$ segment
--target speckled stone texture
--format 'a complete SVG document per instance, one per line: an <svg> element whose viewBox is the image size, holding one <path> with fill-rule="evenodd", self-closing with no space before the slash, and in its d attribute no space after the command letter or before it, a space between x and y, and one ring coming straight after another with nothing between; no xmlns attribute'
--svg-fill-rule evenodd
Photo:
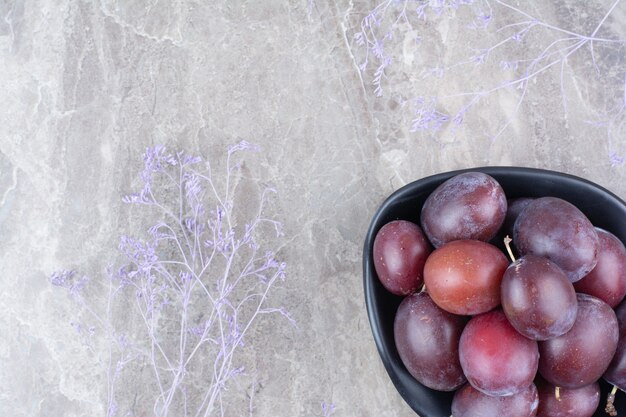
<svg viewBox="0 0 626 417"><path fill-rule="evenodd" d="M237 188L255 202L266 185L278 190L269 202L269 213L284 224L284 236L269 240L287 264L287 279L270 293L270 305L284 307L298 324L295 328L281 315L264 315L255 323L235 360L246 367L246 374L233 380L224 401L224 416L323 416L322 402L335 405L333 416L414 416L391 384L376 351L365 310L361 274L362 243L372 214L387 195L410 181L442 171L484 165L512 165L547 168L582 176L626 198L624 107L625 45L609 40L626 39L626 3L609 0L551 2L511 0L508 7L497 1L427 9L421 18L414 9L419 2L387 1L367 24L366 16L379 4L372 1L129 1L5 0L0 3L0 254L0 337L0 416L107 416L107 374L69 324L86 314L47 280L51 271L70 267L104 280L103 270L118 259L119 235L141 233L145 221L120 198L136 187L145 147L162 144L219 161L225 157L227 146L244 139L259 145L263 151L247 156ZM123 406L116 416L154 416L149 368L124 378ZM364 69L367 46L360 46L355 35L362 29L383 41L370 49ZM532 23L534 18L544 22L482 56L483 52ZM435 96L441 126L423 117ZM94 305L103 305L107 294L93 290L88 296ZM385 63L379 98L374 81L381 62ZM502 83L527 76L529 82L501 88ZM593 37L555 42L574 33ZM545 59L524 71L543 51ZM185 416L179 408L171 416Z"/></svg>

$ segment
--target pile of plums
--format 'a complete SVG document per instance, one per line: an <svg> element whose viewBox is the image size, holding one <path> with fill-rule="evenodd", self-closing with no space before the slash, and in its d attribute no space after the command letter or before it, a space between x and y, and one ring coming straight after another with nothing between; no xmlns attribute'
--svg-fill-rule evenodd
<svg viewBox="0 0 626 417"><path fill-rule="evenodd" d="M603 378L621 390L626 390L626 302L621 303L626 293L626 249L621 241L609 232L595 227L579 209L565 200L553 197L507 199L502 188L494 178L481 172L467 172L448 179L431 193L422 208L419 225L405 220L394 220L384 225L376 235L373 248L374 266L380 282L391 293L405 297L399 306L394 320L394 338L399 355L408 372L423 385L439 391L455 391L452 403L452 417L500 416L515 417L591 417L600 405L599 379ZM617 415L611 397L605 407L608 415ZM504 236L506 250L500 250L495 242Z"/></svg>

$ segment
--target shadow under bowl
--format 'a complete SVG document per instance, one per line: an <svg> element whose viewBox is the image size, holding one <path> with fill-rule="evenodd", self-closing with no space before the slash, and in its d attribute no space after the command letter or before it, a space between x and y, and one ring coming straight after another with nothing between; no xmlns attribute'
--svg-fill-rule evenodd
<svg viewBox="0 0 626 417"><path fill-rule="evenodd" d="M394 316L402 298L387 292L377 278L372 257L374 239L379 229L388 222L399 219L411 221L419 225L421 208L426 199L435 188L448 179L463 172L478 171L490 175L499 182L508 198L553 196L561 198L573 204L581 210L595 226L609 231L618 237L622 242L626 242L626 203L609 191L587 180L570 175L552 171L538 169L517 167L480 167L443 173L417 180L397 190L383 202L373 217L365 240L363 257L364 290L367 311L375 342L382 361L394 385L404 400L420 417L450 417L453 393L440 392L427 388L415 380L408 372L402 363L395 346L393 330ZM602 389L601 405L593 417L605 417L604 406L610 387L603 379L600 384ZM618 394L615 404L620 416L626 416L626 395Z"/></svg>

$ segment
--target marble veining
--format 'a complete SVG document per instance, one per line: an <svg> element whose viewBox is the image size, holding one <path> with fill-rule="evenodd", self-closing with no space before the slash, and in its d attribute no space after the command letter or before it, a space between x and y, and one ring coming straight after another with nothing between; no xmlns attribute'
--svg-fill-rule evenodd
<svg viewBox="0 0 626 417"><path fill-rule="evenodd" d="M535 57L563 34L546 27L533 27L523 40L507 42L486 57L481 52L502 40L500 27L529 19L495 1L425 11L427 15L393 23L405 2L385 1L370 23L388 60L380 81L382 95L377 97L377 58L354 38L378 2L357 0L161 1L6 0L0 3L0 72L2 107L0 114L0 280L0 416L107 416L106 377L94 356L82 345L71 323L85 314L47 280L52 271L70 267L95 277L118 258L119 235L138 233L147 225L121 198L137 187L144 149L158 144L204 156L220 167L229 146L245 138L262 149L246 157L236 187L244 212L265 186L277 189L268 206L269 213L282 222L284 235L271 242L279 247L277 255L287 263L287 279L273 290L270 303L288 310L297 328L279 315L265 315L254 326L236 359L247 371L229 387L224 416L413 416L393 387L376 352L364 306L361 271L362 244L371 215L389 193L408 182L441 171L483 165L514 165L548 168L585 177L626 198L624 115L625 44L596 41L593 59L589 45L518 88L503 89L482 98L455 125L464 92L488 90L512 76L516 59ZM612 0L574 1L507 3L552 26L589 36L613 6L594 37L626 40L626 3ZM154 416L147 374L140 372L124 380L129 407L116 415ZM101 306L106 295L95 291L90 299ZM450 116L438 127L435 120L442 115Z"/></svg>

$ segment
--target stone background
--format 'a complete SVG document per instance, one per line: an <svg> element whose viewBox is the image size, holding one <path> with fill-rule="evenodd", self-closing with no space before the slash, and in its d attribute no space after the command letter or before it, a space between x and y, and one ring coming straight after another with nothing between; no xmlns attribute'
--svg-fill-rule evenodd
<svg viewBox="0 0 626 417"><path fill-rule="evenodd" d="M334 416L414 416L393 387L376 352L364 307L361 270L362 245L369 219L386 196L404 184L441 171L484 165L511 165L547 168L582 176L626 198L624 107L626 62L623 43L608 41L626 39L626 3L601 0L478 2L431 1L420 18L415 11L421 1L385 1L364 27L373 43L365 68L366 48L354 37L377 2L353 0L319 1L238 0L219 2L180 0L130 1L4 0L0 2L0 251L0 416L103 416L107 414L106 375L69 324L83 312L46 279L56 269L73 268L104 280L102 270L117 259L119 235L142 232L142 218L120 199L136 187L145 147L162 144L219 161L225 158L227 146L245 139L262 147L260 152L247 155L237 187L254 203L266 185L278 190L268 205L271 215L283 223L285 236L269 240L287 266L287 279L273 290L269 304L286 308L298 325L295 329L280 315L261 316L236 358L248 371L230 386L225 416L322 416L322 403L335 405ZM117 415L153 416L147 372L129 376L124 392L136 401ZM533 26L523 39L503 42L480 64L478 55L527 26L505 26L535 19L543 23ZM524 77L524 69L547 48L544 61L538 61L525 85L497 89L505 81ZM487 92L459 118L453 120L476 91ZM375 72L385 62L381 96L376 96ZM434 96L438 113L449 115L439 126L431 120ZM105 301L105 295L93 290L88 299L97 306ZM253 394L253 413L247 399Z"/></svg>

